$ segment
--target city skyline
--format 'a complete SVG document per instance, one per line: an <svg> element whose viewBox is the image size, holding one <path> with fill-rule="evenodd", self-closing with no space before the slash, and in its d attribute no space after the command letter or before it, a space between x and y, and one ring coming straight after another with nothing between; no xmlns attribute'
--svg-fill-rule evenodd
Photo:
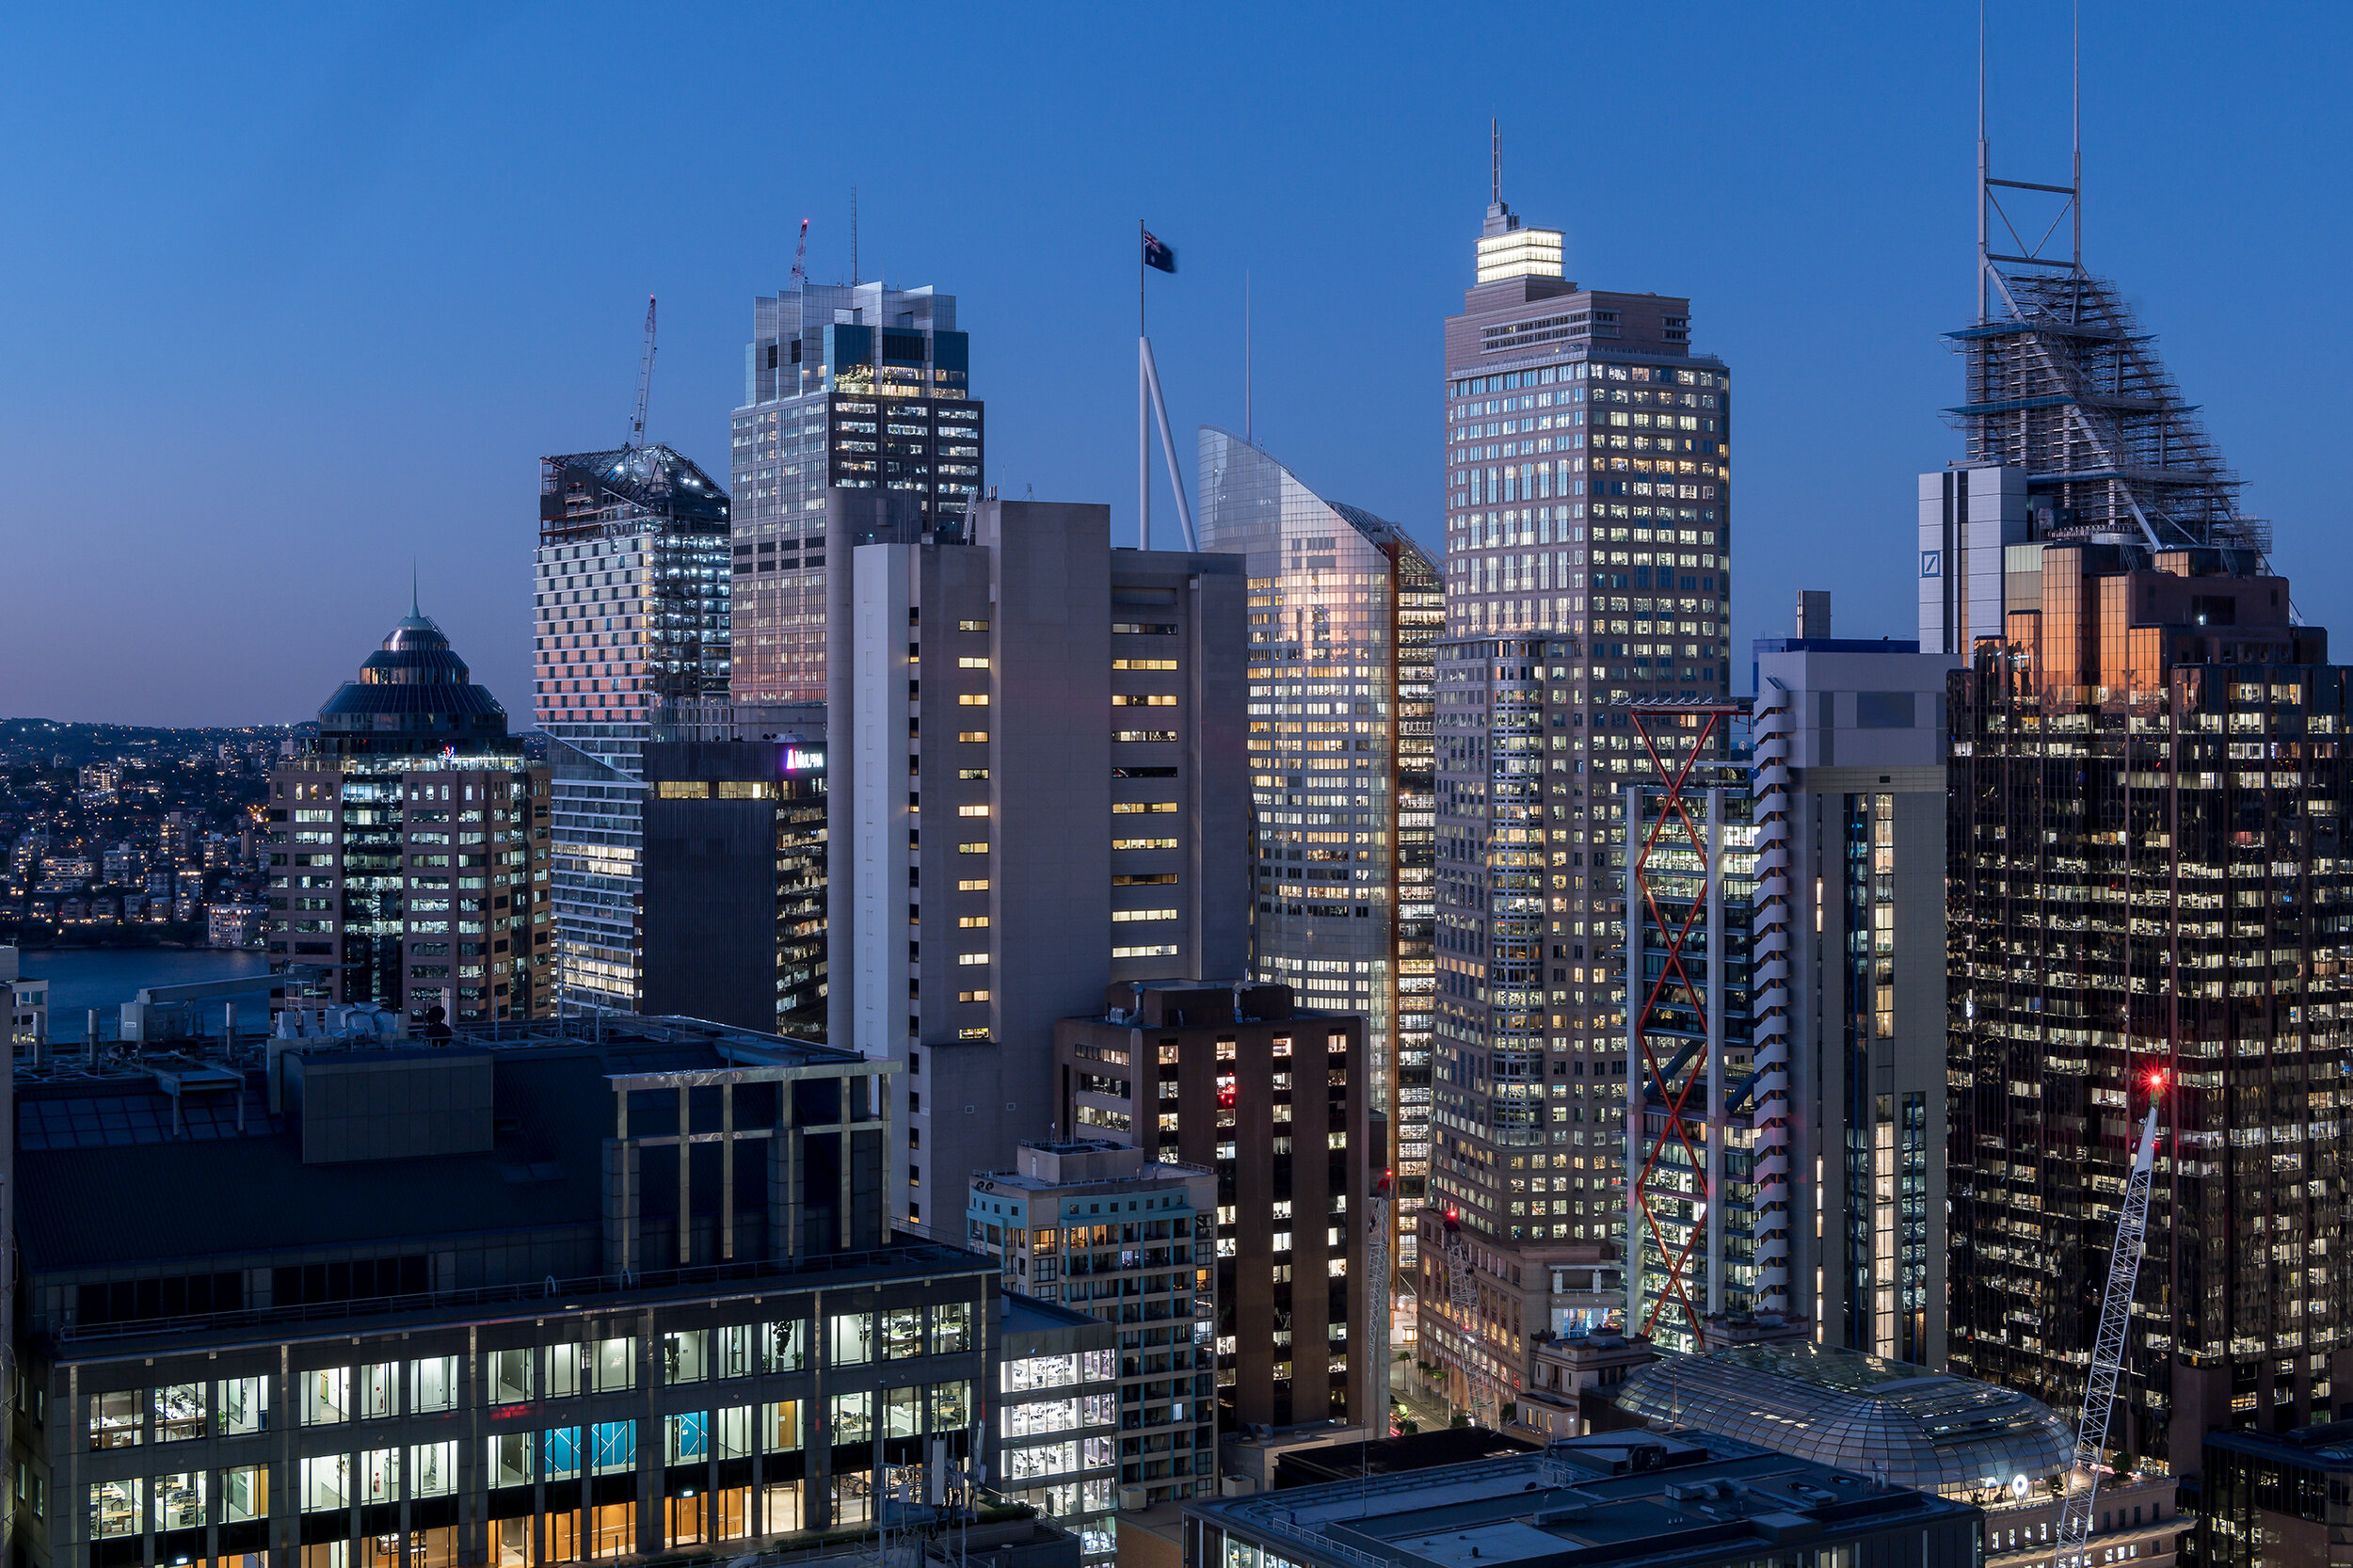
<svg viewBox="0 0 2353 1568"><path fill-rule="evenodd" d="M37 311L18 325L10 426L49 457L23 484L24 528L18 579L52 586L21 600L0 711L73 720L239 722L301 718L316 682L347 662L334 620L398 612L368 587L464 542L486 569L430 593L495 690L526 691L529 454L618 444L634 384L638 295L664 299L649 431L716 474L742 374L741 298L784 286L797 220L811 216L810 278L849 273L849 185L860 188L860 276L957 289L996 411L988 483L1109 503L1126 532L1127 226L1141 213L1182 251L1185 271L1152 282L1150 322L1177 424L1241 423L1241 273L1255 293L1255 430L1311 484L1396 519L1435 552L1443 479L1427 444L1442 420L1432 312L1459 284L1458 234L1485 197L1485 119L1502 118L1505 195L1531 222L1565 230L1567 275L1604 291L1641 280L1702 301L1693 340L1751 369L1744 458L1743 579L1734 642L1776 629L1799 573L1834 550L1854 632L1902 634L1912 557L1900 520L1918 452L1949 452L1953 365L1941 339L1966 296L1972 17L1959 6L1900 40L1863 31L1849 9L1803 29L1727 9L1690 13L1705 42L1677 57L1686 109L1655 110L1643 86L1596 79L1571 109L1543 88L1545 57L1497 64L1435 23L1402 13L1335 43L1278 22L1247 65L1219 62L1200 94L1163 94L1150 130L1122 129L1128 95L1199 75L1212 41L1167 23L1106 22L1065 35L948 24L967 60L1022 57L1070 84L1063 113L1113 134L1066 138L1039 108L966 94L957 160L891 152L822 124L776 191L745 206L713 102L623 144L545 113L516 27L455 33L375 17L198 40L108 40L101 91L94 40L43 33L26 43L57 69L3 112L51 155L1 178L20 209L46 213L54 248L8 264ZM2130 37L2097 6L2086 16L2087 254L2093 267L2131 277L2136 300L2288 553L2305 560L2302 611L2319 623L2346 618L2324 527L2326 393L2271 409L2264 391L2352 327L2320 280L2342 215L2302 199L2305 160L2250 157L2281 145L2330 161L2304 73L2341 55L2338 17L2256 16L2192 49L2161 17ZM2063 22L1995 6L1996 60L1993 87L1995 159L2016 177L2055 177L2065 166ZM665 202L728 198L707 240L666 223L590 257L523 243L546 192L661 169ZM2211 277L2259 274L2299 301L2294 338L2247 340L2204 301ZM766 38L765 24L727 17L591 71L680 73ZM1685 17L1546 20L1562 49L1631 57L1654 50ZM257 74L231 107L224 82L115 102L215 47ZM88 601L58 585L103 581L126 630L70 663L33 656L88 629ZM184 483L226 450L268 453L273 483L214 489ZM266 633L232 614L181 619L171 606L261 597L293 616ZM394 468L385 450L432 453L428 505L412 484L350 483ZM1837 254L1851 258L1838 310L1798 309ZM1622 173L1593 192L1571 181L1571 139ZM125 442L112 401L141 385L150 434ZM2169 82L2220 108L2201 118L2148 110ZM1341 409L1312 390L1335 371L1364 389ZM321 650L315 666L273 656L280 633ZM1751 68L1810 90L1749 93ZM2175 192L2218 193L2193 228Z"/></svg>
<svg viewBox="0 0 2353 1568"><path fill-rule="evenodd" d="M1674 1568L1748 1568L1796 1543L1882 1568L2321 1568L2353 1526L2353 664L2329 663L2329 626L2353 614L2353 546L2331 541L2329 344L2353 333L2329 264L2353 223L2306 186L2353 12L2295 22L1999 0L1901 13L1509 7L1345 17L895 14L881 42L840 13L535 18L422 6L27 39L40 143L0 180L43 243L0 253L21 299L0 417L22 440L0 638L0 984L13 1048L0 1256L25 1260L0 1320L18 1404L0 1548L20 1568L514 1568L961 1548L1032 1568L1649 1556ZM77 956L221 948L212 979L154 964L113 1016L75 990ZM142 1224L125 1192L226 1193ZM1137 377L1139 494L1125 500L1127 377ZM1764 1492L1768 1453L1836 1468ZM1485 1496L1539 1443L1544 1481Z"/></svg>

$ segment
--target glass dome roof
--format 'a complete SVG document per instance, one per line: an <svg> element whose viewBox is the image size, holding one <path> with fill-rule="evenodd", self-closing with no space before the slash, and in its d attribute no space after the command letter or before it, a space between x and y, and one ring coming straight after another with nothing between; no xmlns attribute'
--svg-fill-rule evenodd
<svg viewBox="0 0 2353 1568"><path fill-rule="evenodd" d="M1733 1346L1690 1357L1668 1357L1632 1373L1615 1402L1622 1408L1662 1426L1686 1425L1864 1475L1881 1475L1893 1484L1954 1496L2039 1482L2064 1470L2073 1446L2068 1432L2053 1410L2029 1397L1982 1382L1839 1348L1801 1342Z"/></svg>

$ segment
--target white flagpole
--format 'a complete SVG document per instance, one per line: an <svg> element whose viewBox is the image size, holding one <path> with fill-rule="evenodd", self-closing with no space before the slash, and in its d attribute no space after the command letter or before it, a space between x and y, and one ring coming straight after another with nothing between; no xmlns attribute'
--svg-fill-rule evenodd
<svg viewBox="0 0 2353 1568"><path fill-rule="evenodd" d="M1179 519L1188 549L1197 552L1199 548L1181 475L1174 451L1170 426L1165 408L1165 402L1157 373L1156 361L1147 338L1143 344L1143 360L1158 422L1163 453L1179 513Z"/></svg>
<svg viewBox="0 0 2353 1568"><path fill-rule="evenodd" d="M1145 303L1144 223L1140 219L1137 255L1139 269L1139 414L1138 436L1139 528L1139 548L1148 551L1151 547L1150 530L1149 429L1149 382L1146 367L1149 361L1148 339L1145 335Z"/></svg>

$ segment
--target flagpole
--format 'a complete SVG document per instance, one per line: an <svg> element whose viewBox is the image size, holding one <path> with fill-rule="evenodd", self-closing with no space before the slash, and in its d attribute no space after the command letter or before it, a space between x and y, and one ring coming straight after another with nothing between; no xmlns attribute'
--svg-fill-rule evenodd
<svg viewBox="0 0 2353 1568"><path fill-rule="evenodd" d="M1145 333L1145 305L1144 221L1140 218L1136 255L1139 268L1138 450L1139 539L1141 550L1150 550L1150 510L1148 384L1145 367L1147 339Z"/></svg>

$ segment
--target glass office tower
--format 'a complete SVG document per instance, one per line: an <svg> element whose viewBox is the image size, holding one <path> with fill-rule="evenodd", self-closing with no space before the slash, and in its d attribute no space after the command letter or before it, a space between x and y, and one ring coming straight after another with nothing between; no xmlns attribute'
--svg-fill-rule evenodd
<svg viewBox="0 0 2353 1568"><path fill-rule="evenodd" d="M2246 1426L2281 1432L2349 1413L2340 1384L2353 1375L2345 1275L2346 969L2348 670L2329 664L2326 631L2299 623L2287 580L2269 563L2270 525L2242 509L2239 484L2120 289L2073 257L1989 254L1980 242L1978 318L1948 334L1964 367L1963 460L1920 479L1918 524L1922 643L1969 661L1951 687L1947 909L1951 1367L2074 1410L2081 1400L2134 1134L2156 1087L2163 1131L2111 1444L2185 1473L2199 1466L2205 1433Z"/></svg>
<svg viewBox="0 0 2353 1568"><path fill-rule="evenodd" d="M2251 1424L2281 1432L2338 1413L2337 1376L2353 1374L2342 1253L2347 1241L2344 1138L2353 1061L2341 1023L2353 1010L2345 978L2353 866L2345 857L2344 810L2353 788L2342 738L2353 717L2353 671L2326 664L2326 632L2292 622L2287 584L2245 550L2054 541L2011 549L2038 569L2012 576L2005 639L1982 638L1954 689L1947 866L1952 1367L2071 1409L2080 1404L2121 1192L2156 1072L2164 1134L2112 1442L2121 1450L2194 1464L2204 1432Z"/></svg>
<svg viewBox="0 0 2353 1568"><path fill-rule="evenodd" d="M740 703L824 702L826 698L825 492L829 487L881 491L910 504L925 522L961 526L983 479L983 408L969 396L968 336L956 328L956 298L927 287L902 291L877 281L852 285L810 284L755 300L754 336L746 347L744 400L731 421L731 479L736 501L733 545L733 691Z"/></svg>
<svg viewBox="0 0 2353 1568"><path fill-rule="evenodd" d="M1389 1114L1400 1213L1420 1201L1428 1174L1432 1032L1433 653L1444 609L1440 571L1400 525L1317 495L1279 462L1230 432L1204 425L1198 440L1202 548L1248 555L1250 748L1256 891L1254 968L1258 979L1289 984L1308 1005L1366 1016L1376 1100ZM1412 1278L1411 1226L1397 1256L1400 1276Z"/></svg>
<svg viewBox="0 0 2353 1568"><path fill-rule="evenodd" d="M543 458L535 603L535 706L540 729L551 738L554 844L552 888L558 944L558 988L563 1006L634 1010L639 989L637 907L641 891L642 750L658 714L723 698L728 691L729 645L728 497L690 460L660 444Z"/></svg>
<svg viewBox="0 0 2353 1568"><path fill-rule="evenodd" d="M1479 241L1477 280L1446 326L1447 636L1438 655L1436 954L1438 980L1430 1197L1420 1211L1423 1339L1454 1400L1492 1411L1513 1400L1529 1357L1526 1325L1579 1322L1594 1305L1583 1286L1626 1244L1618 1101L1628 1084L1623 971L1625 836L1621 788L1647 764L1634 748L1623 703L1666 698L1716 699L1729 693L1729 377L1722 360L1693 354L1689 300L1661 295L1601 293L1563 278L1558 232L1525 229L1497 196ZM1546 1085L1572 1087L1563 1118L1545 1119ZM1439 1265L1437 1244L1459 1234L1458 1263Z"/></svg>

